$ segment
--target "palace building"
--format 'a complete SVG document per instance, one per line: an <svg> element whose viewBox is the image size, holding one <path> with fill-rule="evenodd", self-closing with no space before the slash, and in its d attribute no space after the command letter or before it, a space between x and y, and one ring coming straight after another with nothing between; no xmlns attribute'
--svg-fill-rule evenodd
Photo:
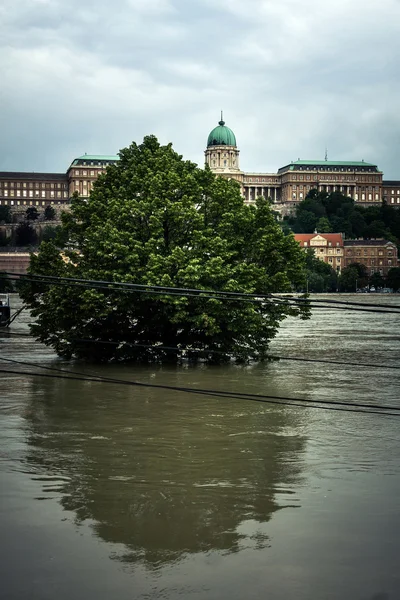
<svg viewBox="0 0 400 600"><path fill-rule="evenodd" d="M222 119L209 135L205 152L205 161L212 171L218 175L236 180L240 185L246 202L251 203L259 196L270 198L278 211L285 215L291 212L297 203L304 199L309 191L314 188L328 192L338 191L354 199L354 201L364 206L380 204L384 199L390 204L400 206L400 181L383 181L383 175L377 165L361 161L298 160L279 168L277 173L266 172L262 173L241 172L239 165L239 151L234 133Z"/></svg>
<svg viewBox="0 0 400 600"><path fill-rule="evenodd" d="M364 206L376 205L385 200L388 204L400 207L400 180L384 180L382 171L375 164L359 161L298 160L281 167L276 173L268 172L253 173L241 171L239 160L239 150L234 132L226 125L221 114L221 119L216 127L209 133L205 155L205 162L216 175L236 180L239 184L246 203L253 203L258 196L269 198L274 205L274 209L283 215L290 213L299 202L304 199L311 189L329 192L337 191L351 197L356 202ZM60 208L68 204L74 192L84 197L89 196L93 183L109 164L113 164L119 160L118 156L90 155L85 154L73 160L65 173L0 172L0 205L8 205L15 212L24 212L29 205L44 209L49 204Z"/></svg>

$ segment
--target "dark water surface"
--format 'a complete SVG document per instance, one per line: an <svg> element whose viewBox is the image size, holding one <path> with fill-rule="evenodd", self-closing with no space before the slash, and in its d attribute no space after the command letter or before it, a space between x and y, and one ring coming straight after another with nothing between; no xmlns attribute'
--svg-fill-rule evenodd
<svg viewBox="0 0 400 600"><path fill-rule="evenodd" d="M9 600L201 599L275 599L377 600L400 599L400 417L346 413L157 389L22 375L21 371L39 369L0 362L0 368L15 370L18 374L0 373L0 597ZM287 361L244 367L149 367L115 366L89 367L61 361L48 350L27 337L0 332L0 357L141 382L314 399L400 405L400 372L387 367L400 365L399 315L317 310L310 321L286 320L270 351L279 355L385 365L381 370L356 366ZM360 295L346 299L400 305L399 296ZM12 333L26 334L29 316L25 311L11 328Z"/></svg>

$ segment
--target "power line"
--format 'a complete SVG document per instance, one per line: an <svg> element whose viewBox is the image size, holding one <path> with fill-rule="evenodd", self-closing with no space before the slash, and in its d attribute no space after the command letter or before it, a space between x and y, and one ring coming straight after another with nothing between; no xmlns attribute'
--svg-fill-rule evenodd
<svg viewBox="0 0 400 600"><path fill-rule="evenodd" d="M157 350L162 350L184 352L194 352L206 354L225 355L232 356L232 353L206 348L192 348L188 347L184 348L176 346L167 346L155 344L143 344L124 341L98 340L87 338L74 338L67 339L71 342L78 342L117 346L122 344L136 348L145 348ZM324 359L319 359L274 355L267 355L266 360L278 361L280 360L313 363L318 363L352 367L376 368L383 369L400 370L400 366L396 365L386 365L370 363L366 363L343 361ZM0 332L5 334L4 339L0 335L0 340L5 339L9 336L24 337L34 339L32 335L28 333L9 332Z"/></svg>
<svg viewBox="0 0 400 600"><path fill-rule="evenodd" d="M308 303L311 299L307 298L288 296L276 293L270 293L266 294L260 293L236 292L223 290L213 290L197 288L179 287L164 286L149 284L141 284L100 280L92 280L88 279L41 275L36 275L32 274L28 275L15 273L3 272L11 278L16 279L26 280L38 282L50 281L48 282L63 281L73 283L79 283L90 284L94 286L104 286L108 289L110 285L114 289L124 288L144 291L149 292L154 290L176 294L180 292L184 295L191 293L207 295L212 295L217 294L225 297L255 298L258 299L279 299L285 301L291 301ZM392 306L385 304L367 303L330 299L320 299L314 298L310 301L317 303L323 303L362 307L385 308L392 308Z"/></svg>
<svg viewBox="0 0 400 600"><path fill-rule="evenodd" d="M43 366L38 364L24 361L18 361L14 359L8 359L0 358L0 360L47 370L59 373L67 374L68 376L43 373L37 373L29 371L16 371L0 369L0 372L11 374L21 374L31 376L36 376L49 378L66 379L133 386L185 392L224 398L230 398L277 404L334 410L345 412L353 412L396 416L400 416L400 407L395 407L387 405L378 405L362 403L294 398L288 397L247 393L243 392L233 392L200 388L191 388L180 386L172 386L161 384L154 384L100 376L80 372Z"/></svg>
<svg viewBox="0 0 400 600"><path fill-rule="evenodd" d="M154 295L188 297L192 297L203 300L212 299L257 303L280 304L289 307L299 308L302 306L306 308L342 310L387 314L400 314L400 309L386 304L364 303L326 299L313 299L272 294L232 292L220 290L211 290L192 288L179 288L150 285L134 284L94 280L30 275L6 273L10 279L42 284L103 290Z"/></svg>

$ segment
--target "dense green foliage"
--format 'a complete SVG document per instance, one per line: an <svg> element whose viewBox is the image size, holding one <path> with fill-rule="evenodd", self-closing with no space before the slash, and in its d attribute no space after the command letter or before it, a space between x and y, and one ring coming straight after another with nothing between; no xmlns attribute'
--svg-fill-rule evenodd
<svg viewBox="0 0 400 600"><path fill-rule="evenodd" d="M2 205L1 207L0 205L0 223L2 222L7 223L11 223L12 221L12 215L10 207Z"/></svg>
<svg viewBox="0 0 400 600"><path fill-rule="evenodd" d="M303 278L305 257L292 235L286 236L276 222L267 201L260 198L255 206L245 206L236 182L215 177L208 168L204 170L176 154L170 145L161 147L156 138L149 135L141 145L134 144L120 152L120 161L97 180L89 199L73 198L70 212L63 215L62 242L49 241L42 244L38 255L31 258L30 273L152 285L246 292L260 294L291 291L293 285L300 285ZM37 322L32 327L33 334L65 357L75 356L90 360L130 360L151 361L178 360L182 352L200 348L203 352L195 354L211 362L227 360L229 354L238 360L263 359L282 319L289 315L307 316L306 310L280 303L232 301L199 297L116 292L102 289L33 285L27 283L21 293L24 300L32 309ZM59 254L63 245L67 262Z"/></svg>
<svg viewBox="0 0 400 600"><path fill-rule="evenodd" d="M54 220L56 217L56 212L54 208L50 205L47 205L45 209L43 214L44 218L44 220Z"/></svg>
<svg viewBox="0 0 400 600"><path fill-rule="evenodd" d="M31 206L26 209L26 219L29 220L33 221L38 219L39 217L39 213L36 207L32 206Z"/></svg>
<svg viewBox="0 0 400 600"><path fill-rule="evenodd" d="M315 257L314 251L312 248L308 248L305 253L306 255L306 291L315 293L334 292L337 290L337 275L334 269L328 264Z"/></svg>
<svg viewBox="0 0 400 600"><path fill-rule="evenodd" d="M37 244L37 235L34 229L31 224L27 221L22 221L24 222L19 223L15 231L15 244L18 246L29 246Z"/></svg>
<svg viewBox="0 0 400 600"><path fill-rule="evenodd" d="M400 267L392 267L388 272L387 281L386 283L388 287L393 289L396 293L400 288Z"/></svg>
<svg viewBox="0 0 400 600"><path fill-rule="evenodd" d="M295 233L311 233L316 230L322 233L337 232L344 233L347 238L384 238L400 244L400 210L385 203L365 208L356 204L354 200L338 192L326 193L313 189L301 203L297 206L295 214L287 219L289 225Z"/></svg>

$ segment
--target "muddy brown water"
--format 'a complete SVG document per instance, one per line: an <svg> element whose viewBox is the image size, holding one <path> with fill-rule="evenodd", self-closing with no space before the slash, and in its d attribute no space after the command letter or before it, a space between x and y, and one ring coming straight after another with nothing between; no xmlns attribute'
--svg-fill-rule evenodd
<svg viewBox="0 0 400 600"><path fill-rule="evenodd" d="M8 600L209 599L272 599L381 600L400 599L400 418L259 403L244 399L192 394L170 390L23 375L22 371L39 369L0 361L0 368L18 372L0 374L0 597ZM286 320L271 347L271 354L342 361L345 365L284 361L251 366L187 367L85 366L60 360L49 350L25 335L30 316L24 311L9 331L0 333L0 357L36 363L45 366L155 384L300 398L383 404L400 407L400 372L389 368L400 366L400 315L319 309L309 321ZM358 295L344 299L400 305L400 296ZM361 363L380 364L380 369L362 367ZM13 310L19 306L19 298L12 297Z"/></svg>

